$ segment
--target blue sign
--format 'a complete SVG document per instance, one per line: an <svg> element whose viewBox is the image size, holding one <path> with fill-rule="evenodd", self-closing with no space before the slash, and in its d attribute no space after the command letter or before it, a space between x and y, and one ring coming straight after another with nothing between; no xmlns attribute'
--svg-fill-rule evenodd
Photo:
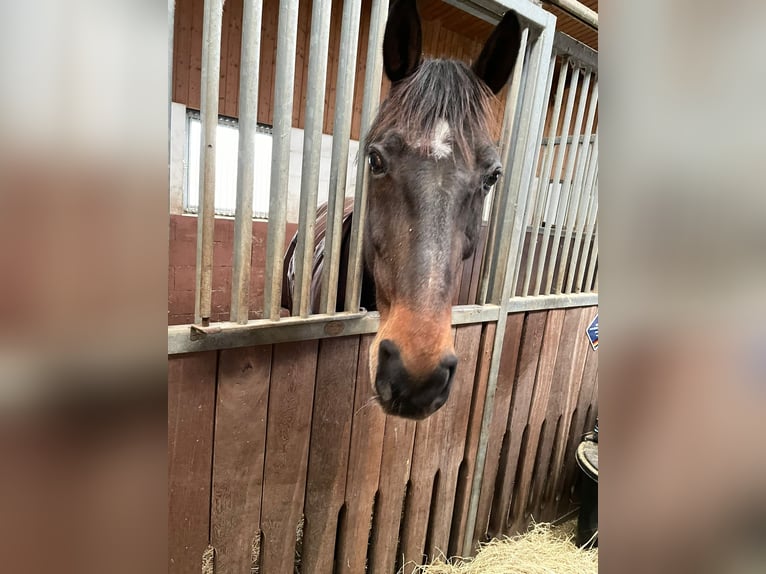
<svg viewBox="0 0 766 574"><path fill-rule="evenodd" d="M587 335L593 349L596 350L598 347L598 313L590 324L587 329Z"/></svg>

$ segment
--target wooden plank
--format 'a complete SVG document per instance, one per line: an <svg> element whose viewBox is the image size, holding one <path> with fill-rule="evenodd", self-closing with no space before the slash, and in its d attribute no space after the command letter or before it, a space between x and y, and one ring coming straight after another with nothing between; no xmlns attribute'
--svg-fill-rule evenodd
<svg viewBox="0 0 766 574"><path fill-rule="evenodd" d="M226 5L230 10L228 51L222 66L226 65L225 104L222 114L232 117L238 117L239 85L240 73L241 51L243 7L244 0L227 0Z"/></svg>
<svg viewBox="0 0 766 574"><path fill-rule="evenodd" d="M484 325L478 352L476 374L467 428L463 459L462 470L458 477L455 499L455 509L453 515L453 524L450 536L449 555L456 555L462 553L469 504L479 439L491 359L496 327L496 323L489 323Z"/></svg>
<svg viewBox="0 0 766 574"><path fill-rule="evenodd" d="M232 15L230 2L224 2L222 15L221 32L220 62L219 67L219 91L218 114L225 114L226 86L227 81L226 77L228 70L227 62L228 54L228 47Z"/></svg>
<svg viewBox="0 0 766 574"><path fill-rule="evenodd" d="M263 534L263 543L261 549L261 570L264 574L293 571L296 541L296 531L302 515L307 467L307 460L310 434L313 396L317 359L317 340L274 345L269 398L261 527Z"/></svg>
<svg viewBox="0 0 766 574"><path fill-rule="evenodd" d="M574 357L573 348L576 340L580 314L572 313L568 310L562 310L563 319L561 335L557 346L555 363L553 369L549 397L545 415L546 424L541 434L540 455L537 460L531 488L531 505L527 510L536 521L543 521L541 504L544 491L552 479L551 461L554 455L555 440L561 430L560 426L564 417L569 391L569 377L565 374L573 368Z"/></svg>
<svg viewBox="0 0 766 574"><path fill-rule="evenodd" d="M250 571L254 542L259 539L267 411L272 349L271 345L225 350L220 352L215 430L211 524L211 542L216 550L216 574L231 574Z"/></svg>
<svg viewBox="0 0 766 574"><path fill-rule="evenodd" d="M427 550L432 501L439 491L441 480L436 478L440 470L440 458L439 447L446 425L446 418L453 407L449 407L451 398L444 407L428 418L417 423L410 476L410 486L405 503L404 522L402 528L401 550L403 557L404 574L409 574L414 571L415 565L422 564Z"/></svg>
<svg viewBox="0 0 766 574"><path fill-rule="evenodd" d="M258 98L258 122L271 126L273 117L272 106L274 83L274 77L277 41L278 17L278 0L263 0L262 13L262 28Z"/></svg>
<svg viewBox="0 0 766 574"><path fill-rule="evenodd" d="M529 419L529 414L547 316L547 311L528 312L525 321L523 337L520 347L519 360L515 376L513 402L506 425L507 445L499 466L498 477L500 482L497 499L493 501L489 529L490 535L495 536L507 530L507 517L514 487L515 487L522 449L525 443L525 432Z"/></svg>
<svg viewBox="0 0 766 574"><path fill-rule="evenodd" d="M529 516L527 506L538 449L540 442L540 434L546 411L552 380L552 375L562 329L565 309L555 309L547 312L548 316L546 323L530 410L528 427L528 442L520 460L521 467L520 480L515 489L512 505L513 518L510 528L515 531L524 527Z"/></svg>
<svg viewBox="0 0 766 574"><path fill-rule="evenodd" d="M498 472L501 452L511 401L525 319L525 313L510 314L507 320L497 384L497 388L493 405L493 414L489 434L482 486L479 498L473 544L474 548L478 541L482 540L487 531Z"/></svg>
<svg viewBox="0 0 766 574"><path fill-rule="evenodd" d="M295 127L303 128L303 114L305 114L305 83L307 82L308 66L309 37L311 14L311 2L304 0L299 2L298 23L296 42L295 67L294 74L294 84L293 88L295 96L293 100L292 126Z"/></svg>
<svg viewBox="0 0 766 574"><path fill-rule="evenodd" d="M417 421L413 450L413 459L410 475L410 484L405 502L403 521L401 532L400 549L404 564L404 574L410 574L414 570L413 565L423 563L423 550L427 533L429 512L435 475L438 470L438 459L429 449L429 433L434 420L433 416L422 421Z"/></svg>
<svg viewBox="0 0 766 574"><path fill-rule="evenodd" d="M356 384L355 398L351 434L351 445L349 457L345 496L346 516L345 526L339 548L339 563L335 566L338 572L359 573L364 571L367 558L368 543L373 514L375 496L377 491L385 426L385 414L374 402L374 394L370 380L368 356L369 345L374 336L368 335L361 338Z"/></svg>
<svg viewBox="0 0 766 574"><path fill-rule="evenodd" d="M377 510L374 519L369 562L368 566L370 574L390 574L396 571L395 565L397 559L396 552L398 547L401 516L407 484L409 480L416 425L415 421L388 416L385 421L385 428L378 491Z"/></svg>
<svg viewBox="0 0 766 574"><path fill-rule="evenodd" d="M192 20L189 75L189 91L188 95L187 106L196 110L200 110L202 50L203 16L203 0L191 0L192 6Z"/></svg>
<svg viewBox="0 0 766 574"><path fill-rule="evenodd" d="M342 0L334 0L331 12L331 24L328 54L328 65L327 86L325 102L324 124L323 133L332 134L334 127L334 118L335 98L337 87L338 61L340 50L340 41L342 14Z"/></svg>
<svg viewBox="0 0 766 574"><path fill-rule="evenodd" d="M440 475L439 487L434 506L431 510L431 524L430 543L426 550L430 558L448 554L458 476L463 457L478 357L482 331L482 324L460 326L456 331L455 344L455 353L459 361L448 403L437 414L443 417L442 431L436 437L433 447L440 455L439 465Z"/></svg>
<svg viewBox="0 0 766 574"><path fill-rule="evenodd" d="M320 340L314 403L305 507L305 517L302 565L304 572L320 573L332 573L338 515L344 502L356 376L359 347L359 336Z"/></svg>
<svg viewBox="0 0 766 574"><path fill-rule="evenodd" d="M577 448L581 441L585 426L588 409L591 405L591 401L595 400L594 391L596 387L597 373L597 351L594 351L586 340L585 357L585 364L582 375L582 379L575 409L572 415L563 465L565 469L560 490L560 496L558 514L563 514L570 508L571 504L572 489L574 485L578 471L574 456ZM585 316L591 319L596 308L590 308L590 314L586 309Z"/></svg>
<svg viewBox="0 0 766 574"><path fill-rule="evenodd" d="M188 105L190 60L192 25L192 5L190 1L176 3L175 13L173 61L173 101Z"/></svg>
<svg viewBox="0 0 766 574"><path fill-rule="evenodd" d="M571 315L577 319L572 333L565 331L567 335L567 342L571 342L571 348L560 347L559 355L569 356L573 357L570 368L563 375L566 379L564 383L567 388L567 399L562 415L561 427L555 440L553 461L551 465L552 471L552 480L549 484L543 503L543 516L550 520L557 518L559 514L557 508L561 495L560 489L566 468L564 458L567 448L570 427L573 415L578 401L589 344L586 334L587 325L591 319L592 308L575 308L567 311L567 316Z"/></svg>
<svg viewBox="0 0 766 574"><path fill-rule="evenodd" d="M208 546L210 526L210 505L212 457L217 351L184 355L177 355L168 358L168 543L169 573L185 574L199 571L203 552Z"/></svg>

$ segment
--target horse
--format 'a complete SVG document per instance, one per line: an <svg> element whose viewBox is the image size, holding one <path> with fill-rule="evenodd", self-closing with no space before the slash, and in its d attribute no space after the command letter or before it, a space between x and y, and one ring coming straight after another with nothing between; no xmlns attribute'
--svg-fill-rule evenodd
<svg viewBox="0 0 766 574"><path fill-rule="evenodd" d="M360 147L370 174L363 244L364 271L361 306L380 313L380 324L369 350L370 378L377 401L386 414L413 419L424 419L446 404L458 365L451 334L451 307L459 263L475 253L484 199L502 173L499 152L489 130L492 100L509 79L520 49L521 29L515 13L508 11L487 40L477 60L470 67L461 61L421 58L422 30L415 0L395 0L390 9L383 40L383 65L391 87ZM312 296L316 301L321 273L322 220L327 213L319 210ZM346 202L339 288L344 288L352 205ZM295 237L286 257L288 261L284 292L291 293Z"/></svg>

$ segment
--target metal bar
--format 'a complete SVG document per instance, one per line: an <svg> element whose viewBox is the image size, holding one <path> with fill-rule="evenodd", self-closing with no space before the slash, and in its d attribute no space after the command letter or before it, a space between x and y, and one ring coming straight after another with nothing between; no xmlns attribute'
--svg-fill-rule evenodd
<svg viewBox="0 0 766 574"><path fill-rule="evenodd" d="M349 142L353 107L353 95L356 67L361 0L346 0L343 6L342 24L335 103L331 167L329 189L326 233L320 307L320 313L332 314L336 312L343 210L347 176Z"/></svg>
<svg viewBox="0 0 766 574"><path fill-rule="evenodd" d="M514 256L507 261L500 297L501 310L496 329L490 366L479 440L476 457L475 472L472 481L465 535L463 542L463 555L472 553L472 542L475 530L479 498L483 480L493 403L497 385L507 313L510 302L510 290L516 266L515 255L518 249L512 243L510 253ZM554 15L548 14L545 24L533 47L534 57L530 57L530 63L536 66L533 87L534 94L529 97L530 104L534 103L531 112L521 117L526 119L521 125L520 135L526 127L528 140L524 144L517 143L517 157L527 160L520 164L514 161L514 165L523 165L516 190L529 189L528 184L534 161L532 154L537 153L533 146L528 145L528 141L538 142L537 135L531 132L540 127L538 114L543 114L545 85L548 74L545 64L549 64L552 53L555 19ZM519 242L517 229L523 229L524 215L520 210L515 210L513 241Z"/></svg>
<svg viewBox="0 0 766 574"><path fill-rule="evenodd" d="M544 131L547 107L547 103L550 99L555 65L555 56L552 56L549 63L549 68L543 103L543 109L540 114L539 125L537 129L537 140L535 144L534 165L533 165L526 194L525 216L522 223L521 236L518 249L516 268L514 272L513 281L510 291L512 297L516 296L517 288L517 284L521 268L521 262L526 236L527 222L534 213L537 204L538 196L535 184L535 177L541 157L541 142ZM533 235L536 240L537 236L535 232Z"/></svg>
<svg viewBox="0 0 766 574"><path fill-rule="evenodd" d="M598 208L598 180L597 178L598 166L596 166L596 173L591 194L591 202L585 228L581 258L578 263L577 277L574 284L576 293L581 291L583 281L587 262L586 261L587 255L592 239L592 235L597 216Z"/></svg>
<svg viewBox="0 0 766 574"><path fill-rule="evenodd" d="M584 189L584 194L586 194L586 201L582 203L581 210L581 215L578 216L578 221L573 246L572 258L565 288L565 292L571 292L574 284L574 279L579 260L580 251L582 244L583 233L593 206L594 206L594 193L593 195L595 176L597 171L598 159L598 134L596 134L596 138L593 144L589 162L588 171L585 182Z"/></svg>
<svg viewBox="0 0 766 574"><path fill-rule="evenodd" d="M566 229L563 238L563 252L558 264L556 279L555 292L560 293L564 283L564 275L571 248L571 240L580 206L581 199L585 194L585 188L583 181L585 174L585 169L589 153L590 143L578 145L577 162L569 206ZM598 82L596 82L590 96L588 114L585 127L586 141L590 141L593 130L593 126L598 100Z"/></svg>
<svg viewBox="0 0 766 574"><path fill-rule="evenodd" d="M554 138L544 137L540 145L548 147L552 140L553 146L559 145L564 142L568 144L576 143L581 144L586 142L586 137L581 135L577 137L571 136L566 137L558 136ZM590 136L588 143L593 143L595 136Z"/></svg>
<svg viewBox="0 0 766 574"><path fill-rule="evenodd" d="M454 6L465 12L494 25L498 23L503 14L509 10L516 12L523 20L522 25L531 24L536 30L546 26L548 12L544 11L537 3L526 0L444 0Z"/></svg>
<svg viewBox="0 0 766 574"><path fill-rule="evenodd" d="M216 136L218 116L220 62L223 0L205 0L204 5L202 57L201 74L201 100L200 104L202 125L200 157L200 197L198 219L196 267L195 322L205 325L209 324L211 309L213 266L213 236L214 232Z"/></svg>
<svg viewBox="0 0 766 574"><path fill-rule="evenodd" d="M598 30L598 13L589 8L583 4L575 0L543 0L546 2L555 5L571 16L597 30Z"/></svg>
<svg viewBox="0 0 766 574"><path fill-rule="evenodd" d="M290 341L299 341L341 336L374 333L378 327L380 315L376 312L353 313L318 314L307 317L285 317L277 323L266 319L252 320L244 325L232 322L217 323L215 332L207 334L197 332L193 335L189 325L168 326L168 355ZM491 322L497 321L500 313L500 307L495 305L470 305L452 308L452 325L458 325ZM579 305L577 298L546 301L529 302L530 306L535 305ZM588 303L594 295L582 295L580 301Z"/></svg>
<svg viewBox="0 0 766 574"><path fill-rule="evenodd" d="M366 221L367 198L369 173L364 160L362 146L368 130L374 118L380 98L382 70L382 45L389 3L388 0L373 0L371 10L364 91L360 130L360 160L357 168L353 216L350 241L345 304L345 311L356 311L359 307L362 284L363 246L364 228Z"/></svg>
<svg viewBox="0 0 766 574"><path fill-rule="evenodd" d="M542 295L527 297L519 297L511 298L506 306L505 313L527 312L541 310L590 306L598 304L598 294L594 293L581 293L577 294L566 294Z"/></svg>
<svg viewBox="0 0 766 574"><path fill-rule="evenodd" d="M556 146L547 146L545 152L545 158L538 182L538 187L536 195L536 204L531 227L531 235L527 258L527 262L522 292L525 295L529 294L529 288L538 239L538 231L541 225L543 211L548 191L548 181L550 181L551 173ZM546 139L550 140L555 136L558 126L569 64L569 60L565 59L562 63L559 72L557 88L549 129L549 135Z"/></svg>
<svg viewBox="0 0 766 574"><path fill-rule="evenodd" d="M565 156L568 148L568 144L564 144L558 146L551 178L552 186L550 193L549 205L557 204L560 191L560 183L561 173ZM546 227L543 234L542 242L538 256L537 263L537 271L533 290L531 294L536 295L540 294L545 262L550 234L550 227L551 223L548 219L546 209L545 218ZM568 134L574 107L574 102L578 84L580 71L579 68L574 68L570 80L569 91L565 107L563 123L561 128L562 132ZM545 186L549 182L542 182Z"/></svg>
<svg viewBox="0 0 766 574"><path fill-rule="evenodd" d="M379 325L379 313L337 313L332 315L318 314L307 318L287 317L276 323L265 319L251 320L246 324L231 322L216 323L217 332L206 335L197 334L192 338L190 325L168 326L168 355L277 343L329 338L333 337L375 333ZM504 313L512 313L551 309L593 306L598 304L598 293L582 293L518 298L510 300ZM469 305L452 308L452 325L460 325L493 322L498 321L501 314L501 307L496 305Z"/></svg>
<svg viewBox="0 0 766 574"><path fill-rule="evenodd" d="M275 85L274 90L274 114L270 200L266 259L267 263L264 291L264 317L274 320L279 320L283 263L282 255L285 243L286 209L289 175L290 144L292 121L296 44L299 4L299 0L281 0L279 11Z"/></svg>
<svg viewBox="0 0 766 574"><path fill-rule="evenodd" d="M304 130L303 153L299 215L299 226L295 254L295 285L293 293L293 305L292 314L307 317L310 311L310 293L312 274L317 200L321 155L322 131L324 115L324 107L332 0L314 0L312 7L312 20L310 36L310 49L308 69L306 115Z"/></svg>
<svg viewBox="0 0 766 574"><path fill-rule="evenodd" d="M567 159L565 173L556 211L556 221L553 230L553 241L551 249L551 255L549 259L544 290L547 295L551 292L553 277L557 259L562 230L570 201L570 195L572 188L575 163L579 150L579 146L570 149ZM574 133L580 133L583 118L585 114L585 105L587 98L592 74L588 71L580 91L580 95L574 129Z"/></svg>
<svg viewBox="0 0 766 574"><path fill-rule="evenodd" d="M560 56L568 56L585 68L594 70L598 70L598 52L568 35L557 31L554 40L554 51Z"/></svg>
<svg viewBox="0 0 766 574"><path fill-rule="evenodd" d="M598 226L597 224L594 230L593 248L590 256L584 289L583 290L587 293L592 291L593 280L598 254Z"/></svg>
<svg viewBox="0 0 766 574"><path fill-rule="evenodd" d="M168 0L168 128L170 131L171 123L171 115L170 110L173 98L173 57L174 53L173 49L174 43L174 27L175 5L175 0ZM168 162L170 162L170 146L171 144L169 136L168 141Z"/></svg>
<svg viewBox="0 0 766 574"><path fill-rule="evenodd" d="M497 264L498 244L502 236L502 214L506 211L508 187L503 184L507 176L501 179L500 185L496 185L491 195L492 202L486 248L482 260L482 266L480 276L480 284L477 296L477 303L486 303L491 279L496 273ZM510 151L512 147L512 138L517 112L521 106L519 99L522 84L524 65L527 60L527 47L529 36L529 30L524 28L520 41L519 52L512 75L512 81L507 94L500 140L500 155L503 165L509 172Z"/></svg>
<svg viewBox="0 0 766 574"><path fill-rule="evenodd" d="M534 105L536 89L541 90L537 83L540 70L544 68L541 58L540 40L538 37L532 44L528 54L525 84L518 109L518 118L514 123L514 131L516 137L511 146L507 148L503 163L508 174L501 182L501 193L502 203L500 207L501 218L496 232L494 258L488 289L488 301L497 304L501 302L507 267L515 257L515 250L518 245L516 234L517 219L523 211L526 203L523 194L527 189L524 184L527 166L524 161L529 161L530 167L534 160L533 156L528 157L534 137L532 125L538 126L533 117L539 111Z"/></svg>
<svg viewBox="0 0 766 574"><path fill-rule="evenodd" d="M240 323L247 323L249 316L249 302L251 267L253 204L253 192L255 184L255 146L257 123L260 47L262 0L245 0L243 8L239 100L239 123L238 164L233 254L231 305L230 320Z"/></svg>

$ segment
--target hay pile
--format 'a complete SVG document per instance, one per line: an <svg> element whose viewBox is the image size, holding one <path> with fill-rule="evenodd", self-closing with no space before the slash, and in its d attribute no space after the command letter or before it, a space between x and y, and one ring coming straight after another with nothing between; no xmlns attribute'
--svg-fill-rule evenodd
<svg viewBox="0 0 766 574"><path fill-rule="evenodd" d="M458 557L447 562L436 560L432 564L418 567L413 572L424 574L598 574L598 550L586 550L578 548L572 541L570 536L546 524L539 523L525 534L501 540L494 540L483 546L475 558L463 560Z"/></svg>

